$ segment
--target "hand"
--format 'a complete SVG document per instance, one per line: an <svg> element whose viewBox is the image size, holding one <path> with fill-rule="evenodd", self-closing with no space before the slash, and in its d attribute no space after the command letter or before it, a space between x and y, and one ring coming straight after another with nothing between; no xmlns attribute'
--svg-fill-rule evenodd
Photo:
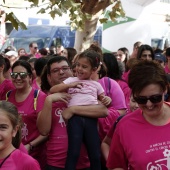
<svg viewBox="0 0 170 170"><path fill-rule="evenodd" d="M24 145L26 149L28 152L29 153L30 153L30 149L31 149L29 144L25 144L27 145Z"/></svg>
<svg viewBox="0 0 170 170"><path fill-rule="evenodd" d="M74 82L69 84L69 88L77 88L81 89L83 87L83 83L79 82Z"/></svg>
<svg viewBox="0 0 170 170"><path fill-rule="evenodd" d="M67 104L70 99L71 99L71 95L67 93L63 93L65 92L61 93L57 93L51 94L48 96L46 96L52 100L52 102L61 101L65 102Z"/></svg>
<svg viewBox="0 0 170 170"><path fill-rule="evenodd" d="M110 97L106 96L104 96L101 101L103 105L108 106L109 106L112 101L112 99Z"/></svg>
<svg viewBox="0 0 170 170"><path fill-rule="evenodd" d="M72 111L72 108L71 110L72 107L68 107L70 108L67 108L61 113L64 120L67 122L74 114Z"/></svg>

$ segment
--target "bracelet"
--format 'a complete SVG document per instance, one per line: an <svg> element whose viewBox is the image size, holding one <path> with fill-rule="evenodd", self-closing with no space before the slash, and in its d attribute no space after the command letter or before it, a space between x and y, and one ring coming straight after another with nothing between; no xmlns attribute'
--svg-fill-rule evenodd
<svg viewBox="0 0 170 170"><path fill-rule="evenodd" d="M34 147L31 143L31 141L29 144L31 152L33 150L34 148Z"/></svg>

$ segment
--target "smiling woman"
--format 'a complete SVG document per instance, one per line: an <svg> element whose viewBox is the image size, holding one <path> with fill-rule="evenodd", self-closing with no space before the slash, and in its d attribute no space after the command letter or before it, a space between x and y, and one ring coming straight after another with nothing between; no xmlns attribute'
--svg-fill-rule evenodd
<svg viewBox="0 0 170 170"><path fill-rule="evenodd" d="M46 96L43 92L39 91L36 105L34 102L34 95L36 90L32 86L31 88L32 80L32 76L31 65L27 62L22 60L18 60L13 64L12 68L11 79L12 77L12 82L16 89L11 91L10 95L8 96L8 100L16 106L22 116L23 121L22 134L22 143L24 144L30 155L37 159L40 164L41 168L43 168L43 164L45 167L45 143L46 137L40 135L40 134L37 128L36 123L38 114L42 109Z"/></svg>
<svg viewBox="0 0 170 170"><path fill-rule="evenodd" d="M145 60L141 61L132 68L129 77L129 86L132 90L132 94L136 102L138 103L139 109L130 114L126 115L118 124L112 138L110 151L107 163L107 167L112 170L120 168L127 170L128 168L136 170L150 169L154 167L156 169L162 167L170 168L169 165L161 161L167 159L166 152L169 152L169 145L170 133L169 135L170 127L170 104L164 102L164 96L167 92L168 82L164 71L160 64L152 61ZM163 147L157 147L159 143Z"/></svg>
<svg viewBox="0 0 170 170"><path fill-rule="evenodd" d="M18 113L17 109L12 103L4 101L0 101L0 168L4 170L10 170L8 169L18 170L32 170L32 169L36 170L40 170L39 163L30 156L15 148L15 147L14 143L11 141L18 141L15 144L20 145L21 134L20 123L20 117Z"/></svg>

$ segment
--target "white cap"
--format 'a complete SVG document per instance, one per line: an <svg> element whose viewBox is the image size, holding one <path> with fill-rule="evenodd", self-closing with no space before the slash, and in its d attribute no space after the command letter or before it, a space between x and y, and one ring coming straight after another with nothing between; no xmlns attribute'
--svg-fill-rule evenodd
<svg viewBox="0 0 170 170"><path fill-rule="evenodd" d="M4 54L8 56L13 56L18 57L18 53L15 51L8 51L8 52Z"/></svg>

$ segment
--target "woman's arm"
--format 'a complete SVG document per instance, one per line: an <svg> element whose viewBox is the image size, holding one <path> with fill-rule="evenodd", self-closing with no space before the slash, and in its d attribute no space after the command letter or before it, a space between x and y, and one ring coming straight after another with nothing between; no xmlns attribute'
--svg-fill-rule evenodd
<svg viewBox="0 0 170 170"><path fill-rule="evenodd" d="M34 148L38 146L40 144L46 141L48 137L49 136L45 136L39 135L39 136L28 144L25 145L26 150L27 148L28 153Z"/></svg>
<svg viewBox="0 0 170 170"><path fill-rule="evenodd" d="M84 106L72 106L68 108L65 109L62 113L63 118L66 120L70 119L74 114L81 116L89 117L93 118L106 117L108 115L108 111L106 107L104 105L100 104L96 105L92 105Z"/></svg>
<svg viewBox="0 0 170 170"><path fill-rule="evenodd" d="M37 126L39 130L40 134L44 135L45 136L49 134L51 128L52 114L51 115L52 111L52 103L58 101L62 101L66 103L67 103L70 98L70 95L66 93L54 93L56 94L52 94L46 97L44 104L44 106L42 110L39 114L37 120Z"/></svg>
<svg viewBox="0 0 170 170"><path fill-rule="evenodd" d="M106 161L107 161L109 153L110 148L111 138L110 138L106 135L101 144L101 151L105 160Z"/></svg>

